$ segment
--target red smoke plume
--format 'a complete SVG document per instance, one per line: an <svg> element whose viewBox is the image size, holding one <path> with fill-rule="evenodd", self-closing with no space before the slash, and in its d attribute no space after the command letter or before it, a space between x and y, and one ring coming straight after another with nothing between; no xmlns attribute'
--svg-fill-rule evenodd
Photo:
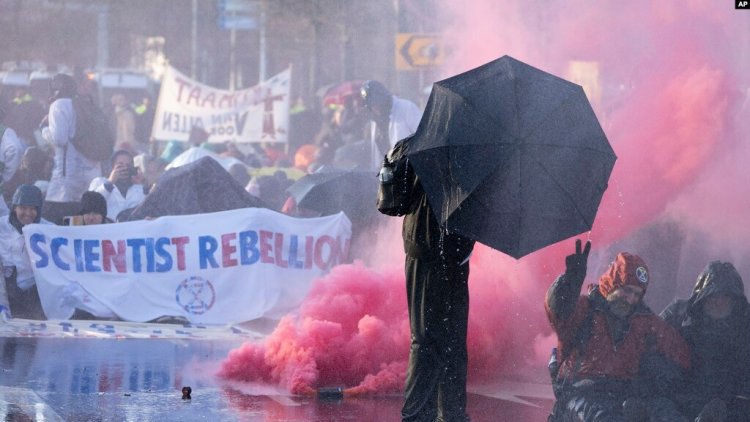
<svg viewBox="0 0 750 422"><path fill-rule="evenodd" d="M290 315L283 318L273 333L261 344L247 343L232 352L222 366L219 375L224 378L243 381L262 381L282 386L295 394L311 394L319 387L334 386L358 386L357 393L398 391L402 386L405 373L409 334L402 275L393 271L381 274L367 268L361 263L336 267L325 279L317 281L297 315Z"/></svg>
<svg viewBox="0 0 750 422"><path fill-rule="evenodd" d="M747 80L738 79L742 73L748 74L749 41L745 33L750 24L750 15L714 1L682 1L636 0L626 3L583 1L541 2L478 0L469 2L445 2L440 11L446 26L444 36L452 50L444 77L464 71L506 54L567 79L572 60L594 62L599 72L595 89L602 96L593 104L618 158L592 232L582 235L592 240L594 249L589 261L589 282L599 277L595 269L612 259L611 249L636 231L666 215L678 216L681 227L709 231L711 243L730 237L739 249L733 256L750 256L737 231L748 239L750 195L746 166L749 150L741 144L739 124L747 125L735 115L746 98ZM389 392L402 388L408 352L408 331L401 245L396 219L374 250L387 252L388 259L370 258L374 270L359 264L338 267L328 276L318 281L298 314L287 316L263 344L247 344L231 353L220 373L228 379L262 381L281 385L298 394L323 386L346 385L350 393ZM541 307L545 290L563 268L563 257L573 250L572 238L516 261L479 244L471 261L471 305L469 335L470 383L515 374L527 367L542 368L554 339ZM713 196L722 202L714 205L708 198ZM744 41L744 50L736 49Z"/></svg>

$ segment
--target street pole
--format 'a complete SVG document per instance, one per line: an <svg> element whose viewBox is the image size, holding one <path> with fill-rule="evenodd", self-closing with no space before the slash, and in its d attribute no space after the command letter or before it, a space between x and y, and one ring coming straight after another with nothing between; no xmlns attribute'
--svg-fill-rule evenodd
<svg viewBox="0 0 750 422"><path fill-rule="evenodd" d="M235 90L236 74L237 69L236 68L236 29L232 28L230 31L230 62L229 69L230 67L229 80L229 90ZM234 15L233 11L231 15Z"/></svg>
<svg viewBox="0 0 750 422"><path fill-rule="evenodd" d="M266 81L266 56L267 52L266 31L266 10L267 4L266 0L263 0L260 5L259 30L259 83Z"/></svg>
<svg viewBox="0 0 750 422"><path fill-rule="evenodd" d="M191 78L196 79L197 75L197 18L198 0L192 0L192 14L191 53Z"/></svg>
<svg viewBox="0 0 750 422"><path fill-rule="evenodd" d="M97 14L97 66L100 70L106 68L108 65L108 4L102 4L95 9Z"/></svg>

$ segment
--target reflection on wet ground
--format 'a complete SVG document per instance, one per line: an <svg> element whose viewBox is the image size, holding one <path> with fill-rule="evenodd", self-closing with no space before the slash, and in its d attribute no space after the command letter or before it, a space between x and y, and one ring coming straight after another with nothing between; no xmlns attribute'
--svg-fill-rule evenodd
<svg viewBox="0 0 750 422"><path fill-rule="evenodd" d="M228 352L253 336L246 333L232 335L233 331L195 335L195 327L140 325L128 335L120 334L133 327L121 325L108 328L109 335L98 338L92 335L61 336L50 328L58 323L48 322L44 330L9 335L7 330L0 330L0 362L2 368L0 379L0 414L8 421L281 421L295 422L321 421L399 421L401 395L320 400L311 396L293 396L272 386L225 384L212 376ZM544 421L550 406L549 385L501 382L494 385L470 386L469 406L473 421ZM191 400L182 400L182 386L192 387ZM140 339L136 332L149 334ZM157 330L164 335L153 335Z"/></svg>

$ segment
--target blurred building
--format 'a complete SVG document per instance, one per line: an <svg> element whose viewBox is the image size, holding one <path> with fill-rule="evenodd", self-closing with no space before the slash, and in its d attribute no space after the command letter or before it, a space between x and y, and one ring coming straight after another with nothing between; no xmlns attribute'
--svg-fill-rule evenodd
<svg viewBox="0 0 750 422"><path fill-rule="evenodd" d="M316 90L325 85L351 79L379 79L403 96L419 101L426 73L396 71L394 38L398 32L418 32L434 30L434 0L130 0L0 0L0 27L4 28L0 42L0 62L25 60L85 69L120 68L143 70L158 74L158 68L167 62L204 83L219 87L229 87L230 63L236 63L237 87L247 87L257 83L262 72L268 77L291 65L293 69L293 94L312 102ZM256 28L231 31L222 24L227 8L242 7L250 2L254 5L251 14L257 24ZM235 45L233 56L230 45Z"/></svg>

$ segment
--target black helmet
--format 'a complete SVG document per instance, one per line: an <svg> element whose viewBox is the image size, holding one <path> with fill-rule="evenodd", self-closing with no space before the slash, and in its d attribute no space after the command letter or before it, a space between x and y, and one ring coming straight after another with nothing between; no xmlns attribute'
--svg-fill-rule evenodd
<svg viewBox="0 0 750 422"><path fill-rule="evenodd" d="M17 189L13 195L11 205L16 206L20 205L41 208L43 201L42 191L37 186L30 184L21 184Z"/></svg>
<svg viewBox="0 0 750 422"><path fill-rule="evenodd" d="M87 191L83 193L81 200L81 209L80 214L83 215L89 213L95 213L100 214L103 218L107 218L107 204L106 200L103 195L98 192L94 191Z"/></svg>
<svg viewBox="0 0 750 422"><path fill-rule="evenodd" d="M61 73L58 73L52 77L49 84L53 99L64 98L71 98L76 95L77 91L75 80L69 75Z"/></svg>
<svg viewBox="0 0 750 422"><path fill-rule="evenodd" d="M37 213L34 223L39 223L41 220L41 212L43 200L43 196L41 191L37 186L30 184L21 184L16 190L13 196L11 203L12 210L15 211L15 207L20 206L25 206L36 207ZM15 212L11 212L9 216L9 221L14 228L21 234L23 225L18 219Z"/></svg>
<svg viewBox="0 0 750 422"><path fill-rule="evenodd" d="M364 82L360 90L360 94L362 99L363 105L367 108L379 109L390 108L392 99L392 95L388 89L381 83L375 80L369 80Z"/></svg>

